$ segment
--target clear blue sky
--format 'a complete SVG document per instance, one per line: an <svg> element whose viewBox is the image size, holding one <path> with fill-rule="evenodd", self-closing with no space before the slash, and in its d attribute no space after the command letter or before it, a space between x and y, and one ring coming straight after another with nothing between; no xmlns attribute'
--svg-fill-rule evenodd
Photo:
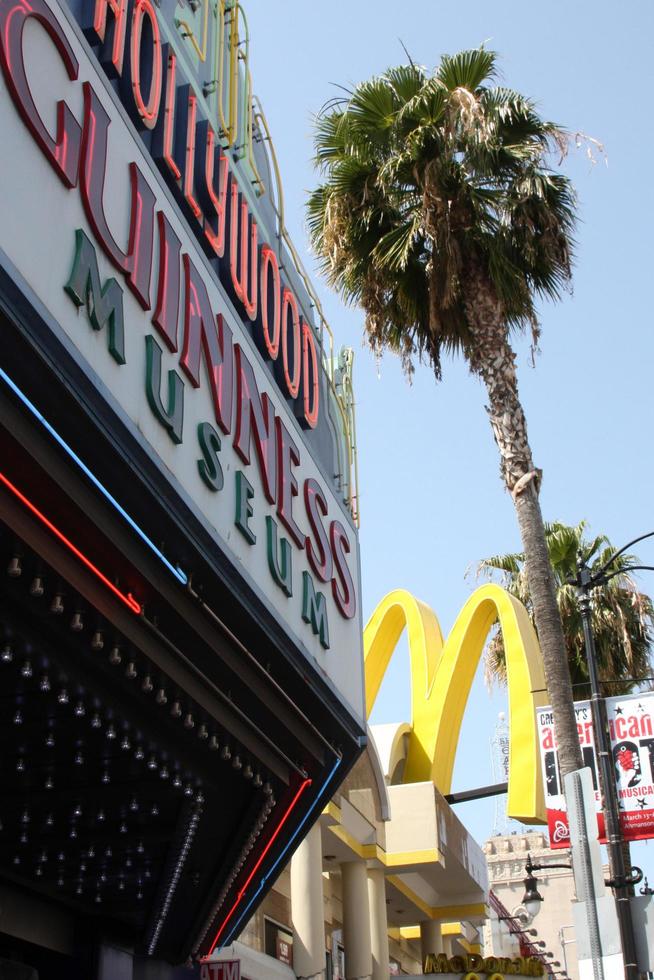
<svg viewBox="0 0 654 980"><path fill-rule="evenodd" d="M651 97L654 86L654 6L650 0L553 0L545 5L516 0L474 0L462 5L429 0L335 0L329 2L246 0L254 86L268 117L283 174L289 231L310 267L303 210L307 191L316 182L311 163L313 114L344 85L351 85L406 59L400 41L416 62L433 67L440 55L485 43L499 52L505 83L535 98L545 116L603 142L608 161L591 166L583 151L573 152L562 166L575 182L579 196L580 221L573 296L542 309L542 354L532 369L526 342L520 345L519 378L536 464L545 471L541 497L544 517L574 523L584 518L619 545L654 526L654 469L651 432L654 355L654 332L651 306L653 183L649 170L654 161ZM520 548L512 504L500 481L497 454L485 413L483 391L460 362L446 363L443 383L437 387L428 368L418 370L412 387L406 386L398 362L389 356L378 366L362 344L362 315L344 307L322 282L317 283L338 343L354 347L362 522L361 531L364 619L388 590L403 586L433 606L446 633L476 582L465 571L485 556ZM504 697L490 698L479 676L468 707L455 773L455 790L491 782L489 739ZM408 657L399 648L375 708L373 722L409 720ZM492 832L493 802L460 807L456 810L480 842ZM654 869L654 845L634 847L634 860ZM640 554L654 565L654 542ZM654 592L653 572L640 585Z"/></svg>

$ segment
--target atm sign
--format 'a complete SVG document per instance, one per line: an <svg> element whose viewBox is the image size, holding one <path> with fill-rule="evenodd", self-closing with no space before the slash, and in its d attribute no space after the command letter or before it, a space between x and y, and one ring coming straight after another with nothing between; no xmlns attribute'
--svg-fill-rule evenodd
<svg viewBox="0 0 654 980"><path fill-rule="evenodd" d="M200 980L240 980L241 976L240 969L240 961L227 961L212 963L204 963L201 967Z"/></svg>

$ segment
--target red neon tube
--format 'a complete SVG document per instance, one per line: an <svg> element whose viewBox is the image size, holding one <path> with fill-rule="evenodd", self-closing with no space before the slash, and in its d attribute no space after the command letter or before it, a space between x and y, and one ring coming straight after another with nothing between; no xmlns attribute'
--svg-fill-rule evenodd
<svg viewBox="0 0 654 980"><path fill-rule="evenodd" d="M239 891L235 902L216 934L209 951L208 956L213 953L222 934L241 901L248 887L264 860L303 793L313 782L308 777L300 786L271 837Z"/></svg>
<svg viewBox="0 0 654 980"><path fill-rule="evenodd" d="M126 595L121 592L55 525L13 484L0 471L0 482L65 546L71 551L73 555L105 585L111 593L137 615L141 613L141 606L130 593Z"/></svg>

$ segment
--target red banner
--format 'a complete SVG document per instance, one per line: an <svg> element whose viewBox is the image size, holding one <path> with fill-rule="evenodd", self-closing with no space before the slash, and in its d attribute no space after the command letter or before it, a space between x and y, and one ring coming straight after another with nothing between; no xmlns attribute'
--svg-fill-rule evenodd
<svg viewBox="0 0 654 980"><path fill-rule="evenodd" d="M606 698L607 715L622 830L625 840L630 841L654 838L654 693L649 692L641 694ZM545 707L537 710L541 759L551 848L569 848L569 830L562 783L556 755L556 739L551 708ZM599 789L590 702L584 701L575 704L578 731L584 762L592 771L598 821L598 839L605 844L605 831Z"/></svg>

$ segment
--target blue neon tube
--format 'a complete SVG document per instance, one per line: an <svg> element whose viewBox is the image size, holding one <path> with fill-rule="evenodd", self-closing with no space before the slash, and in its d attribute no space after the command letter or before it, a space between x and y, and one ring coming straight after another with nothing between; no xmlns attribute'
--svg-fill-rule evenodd
<svg viewBox="0 0 654 980"><path fill-rule="evenodd" d="M293 834L269 870L261 880L255 893L237 921L217 951L219 953L230 944L235 933L237 933L245 917L263 889L268 879L272 877L284 859L318 805L328 785L341 764L342 760L339 756L325 779L314 802L298 825Z"/></svg>
<svg viewBox="0 0 654 980"><path fill-rule="evenodd" d="M100 492L155 555L176 578L183 585L188 584L188 577L184 571L177 566L173 566L160 550L109 491L47 420L32 402L1 367L0 377L30 412L39 422Z"/></svg>

